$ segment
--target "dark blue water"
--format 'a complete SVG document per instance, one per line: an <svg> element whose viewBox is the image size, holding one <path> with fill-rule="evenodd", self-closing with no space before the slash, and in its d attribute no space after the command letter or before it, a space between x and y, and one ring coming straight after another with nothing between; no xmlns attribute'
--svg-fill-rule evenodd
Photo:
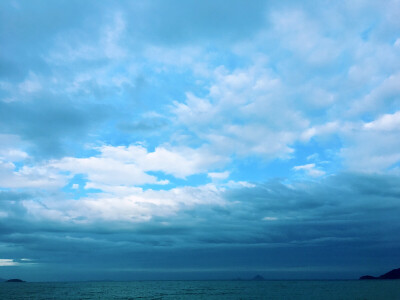
<svg viewBox="0 0 400 300"><path fill-rule="evenodd" d="M244 281L146 281L124 282L83 282L61 283L0 283L0 299L353 299L387 299L400 300L400 280L390 280L386 281L264 281L260 282Z"/></svg>

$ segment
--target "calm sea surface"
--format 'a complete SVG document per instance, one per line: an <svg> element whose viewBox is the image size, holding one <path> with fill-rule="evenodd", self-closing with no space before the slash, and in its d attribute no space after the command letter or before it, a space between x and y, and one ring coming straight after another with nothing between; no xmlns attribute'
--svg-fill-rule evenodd
<svg viewBox="0 0 400 300"><path fill-rule="evenodd" d="M260 282L246 281L146 281L124 282L83 282L61 283L0 283L0 299L325 299L400 299L400 280L389 280L387 281L264 281Z"/></svg>

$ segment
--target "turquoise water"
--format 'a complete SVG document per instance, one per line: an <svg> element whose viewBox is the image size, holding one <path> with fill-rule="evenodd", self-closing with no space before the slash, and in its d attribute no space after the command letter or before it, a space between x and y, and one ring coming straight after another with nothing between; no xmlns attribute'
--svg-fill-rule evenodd
<svg viewBox="0 0 400 300"><path fill-rule="evenodd" d="M385 281L264 281L260 282L246 281L145 281L123 282L83 282L61 283L0 283L0 299L133 299L353 299L400 299L400 280L389 280Z"/></svg>

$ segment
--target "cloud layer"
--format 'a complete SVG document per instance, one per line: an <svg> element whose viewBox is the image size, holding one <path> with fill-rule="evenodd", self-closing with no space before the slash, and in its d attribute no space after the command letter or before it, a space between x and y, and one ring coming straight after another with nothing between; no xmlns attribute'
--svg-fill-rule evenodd
<svg viewBox="0 0 400 300"><path fill-rule="evenodd" d="M365 0L348 3L338 3L243 1L160 1L59 1L56 6L52 1L28 2L13 0L0 3L0 156L0 277L22 274L32 280L72 279L83 265L86 270L79 278L90 279L97 276L120 279L149 278L211 278L231 278L257 271L270 278L355 277L363 270L379 274L393 267L398 259L399 170L400 156L400 21L400 3L396 0L380 3ZM69 266L64 277L56 271L65 263Z"/></svg>

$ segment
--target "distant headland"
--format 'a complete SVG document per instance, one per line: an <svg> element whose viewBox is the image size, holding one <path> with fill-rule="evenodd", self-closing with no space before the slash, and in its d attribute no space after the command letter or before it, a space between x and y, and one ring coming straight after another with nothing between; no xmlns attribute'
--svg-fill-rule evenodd
<svg viewBox="0 0 400 300"><path fill-rule="evenodd" d="M398 269L394 269L384 274L379 276L380 277L376 277L369 275L365 275L360 277L360 280L375 280L392 279L400 279L400 268L396 268Z"/></svg>
<svg viewBox="0 0 400 300"><path fill-rule="evenodd" d="M10 279L5 281L6 282L26 282L20 279Z"/></svg>

